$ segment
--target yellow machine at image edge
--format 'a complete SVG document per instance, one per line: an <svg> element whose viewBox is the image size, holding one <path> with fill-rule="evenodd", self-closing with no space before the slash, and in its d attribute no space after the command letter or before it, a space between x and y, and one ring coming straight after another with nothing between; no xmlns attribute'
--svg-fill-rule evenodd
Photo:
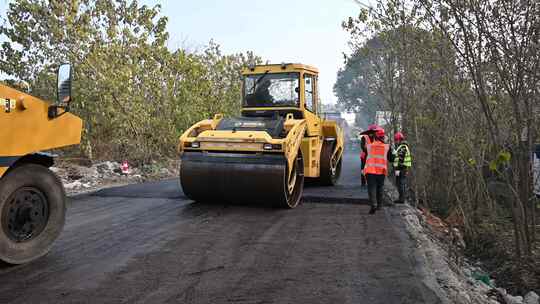
<svg viewBox="0 0 540 304"><path fill-rule="evenodd" d="M20 264L29 262L46 254L64 227L66 208L66 195L60 179L49 169L54 163L53 156L42 151L79 144L81 139L82 121L79 117L68 113L71 95L72 68L70 64L62 64L58 70L57 104L51 104L32 96L4 85L0 85L0 157L0 261L12 264Z"/></svg>

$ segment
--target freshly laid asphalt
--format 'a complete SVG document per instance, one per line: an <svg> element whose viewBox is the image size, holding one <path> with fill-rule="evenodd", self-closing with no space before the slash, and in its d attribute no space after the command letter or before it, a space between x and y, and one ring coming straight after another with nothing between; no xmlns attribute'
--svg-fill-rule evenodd
<svg viewBox="0 0 540 304"><path fill-rule="evenodd" d="M407 235L399 214L386 210L368 216L367 195L359 186L360 176L357 155L345 154L341 182L335 187L305 187L303 204L292 210L219 203L203 204L192 202L183 195L177 179L113 188L71 198L65 230L48 255L29 264L17 266L0 265L0 303L386 303L440 303L434 293L424 285L414 255L414 245Z"/></svg>

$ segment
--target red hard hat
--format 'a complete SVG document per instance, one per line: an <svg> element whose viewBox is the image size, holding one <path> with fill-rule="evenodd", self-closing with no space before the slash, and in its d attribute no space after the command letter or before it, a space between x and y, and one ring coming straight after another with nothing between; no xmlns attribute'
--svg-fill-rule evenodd
<svg viewBox="0 0 540 304"><path fill-rule="evenodd" d="M375 135L379 138L383 138L385 136L385 132L383 128L379 127L378 126L375 130Z"/></svg>
<svg viewBox="0 0 540 304"><path fill-rule="evenodd" d="M398 133L395 133L394 138L395 141L397 142L401 141L405 139L404 135L400 132L396 132Z"/></svg>
<svg viewBox="0 0 540 304"><path fill-rule="evenodd" d="M375 124L372 124L368 126L368 130L377 130L378 127L379 129L379 126Z"/></svg>

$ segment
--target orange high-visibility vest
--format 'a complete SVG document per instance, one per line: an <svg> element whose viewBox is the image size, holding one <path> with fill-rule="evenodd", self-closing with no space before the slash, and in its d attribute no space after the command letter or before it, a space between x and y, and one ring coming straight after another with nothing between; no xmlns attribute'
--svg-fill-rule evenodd
<svg viewBox="0 0 540 304"><path fill-rule="evenodd" d="M387 159L387 154L389 150L389 145L383 143L379 141L373 141L367 145L367 154L366 164L364 170L364 174L370 174L387 175L388 170L387 169L388 164Z"/></svg>

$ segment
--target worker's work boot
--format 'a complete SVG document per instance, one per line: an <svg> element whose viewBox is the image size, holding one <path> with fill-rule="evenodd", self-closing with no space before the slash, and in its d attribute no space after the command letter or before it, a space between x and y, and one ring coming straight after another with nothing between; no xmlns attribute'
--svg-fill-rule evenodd
<svg viewBox="0 0 540 304"><path fill-rule="evenodd" d="M377 209L377 207L373 206L372 205L369 211L369 214L375 214L375 213Z"/></svg>

